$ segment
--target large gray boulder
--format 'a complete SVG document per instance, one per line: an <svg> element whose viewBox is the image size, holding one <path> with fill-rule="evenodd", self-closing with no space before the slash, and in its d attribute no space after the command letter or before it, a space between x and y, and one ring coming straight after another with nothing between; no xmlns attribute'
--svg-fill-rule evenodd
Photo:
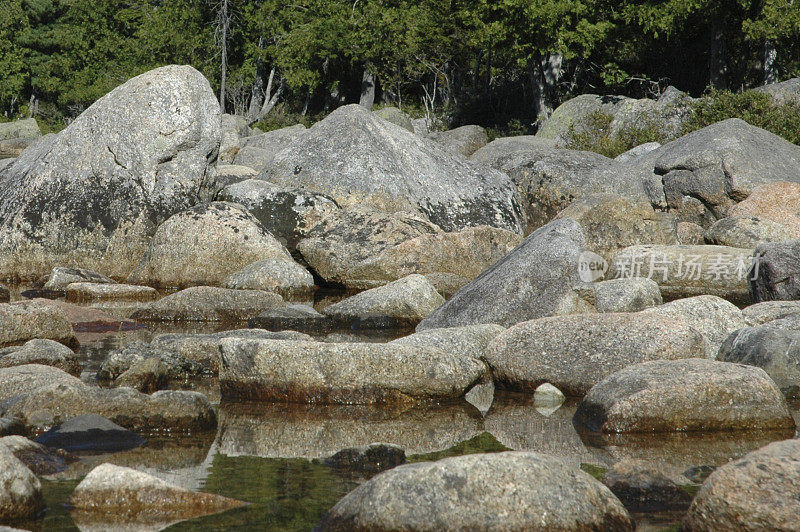
<svg viewBox="0 0 800 532"><path fill-rule="evenodd" d="M476 125L466 125L455 129L441 132L431 132L428 136L429 139L440 144L446 148L465 157L469 157L488 143L488 137L485 129Z"/></svg>
<svg viewBox="0 0 800 532"><path fill-rule="evenodd" d="M323 314L343 322L358 322L359 326L414 326L446 301L435 288L423 275L413 274L385 285L365 291L323 308Z"/></svg>
<svg viewBox="0 0 800 532"><path fill-rule="evenodd" d="M389 106L372 112L375 113L374 114L384 120L401 127L413 133L415 130L411 117L396 107Z"/></svg>
<svg viewBox="0 0 800 532"><path fill-rule="evenodd" d="M791 439L773 443L752 452L717 469L710 475L696 495L682 524L684 531L735 530L750 531L763 530L798 530L797 517L800 513L800 484L796 480L800 474L800 440Z"/></svg>
<svg viewBox="0 0 800 532"><path fill-rule="evenodd" d="M485 360L487 347L494 338L505 330L502 326L490 324L469 325L471 326L424 330L392 341L390 343L403 345L435 348L450 353L464 354L476 359Z"/></svg>
<svg viewBox="0 0 800 532"><path fill-rule="evenodd" d="M608 488L580 469L571 467L548 455L524 452L507 452L492 454L475 454L401 466L380 474L349 493L329 511L317 527L323 531L366 530L486 530L490 531L513 530L545 531L550 530L634 530L634 524L624 507Z"/></svg>
<svg viewBox="0 0 800 532"><path fill-rule="evenodd" d="M462 397L487 374L485 363L460 353L449 353L435 349L392 344L301 342L273 340L255 340L230 338L221 340L220 386L223 398L280 402L363 404L412 404L417 402L455 400Z"/></svg>
<svg viewBox="0 0 800 532"><path fill-rule="evenodd" d="M251 167L259 173L271 164L276 154L285 148L294 140L306 131L305 125L300 124L251 136L241 140L242 146L233 160L233 164Z"/></svg>
<svg viewBox="0 0 800 532"><path fill-rule="evenodd" d="M611 261L606 278L633 278L642 277L651 279L659 285L664 299L668 300L703 295L714 295L738 304L746 304L750 302L748 286L749 270L754 262L752 250L722 246L700 245L693 246L673 245L634 245L619 251Z"/></svg>
<svg viewBox="0 0 800 532"><path fill-rule="evenodd" d="M213 192L213 177L208 171L208 161L214 157L220 141L219 106L207 80L193 67L172 65L159 68L133 78L98 100L59 134L45 138L0 172L0 188L4 191L0 201L0 277L36 278L48 272L55 263L85 267L104 272L114 277L124 277L138 262L158 224L173 214L189 207Z"/></svg>
<svg viewBox="0 0 800 532"><path fill-rule="evenodd" d="M692 326L692 320L682 317L667 317L653 314L635 313L606 313L548 317L517 324L499 335L488 345L485 358L491 367L496 383L505 388L525 392L532 392L543 383L550 383L567 395L583 396L597 383L606 377L630 365L652 360L670 360L705 356L703 337Z"/></svg>
<svg viewBox="0 0 800 532"><path fill-rule="evenodd" d="M750 295L754 303L778 300L795 300L800 299L800 239L781 242L762 243L757 246L754 253L754 261L753 268L748 276Z"/></svg>
<svg viewBox="0 0 800 532"><path fill-rule="evenodd" d="M69 346L76 346L77 342L73 328L67 315L56 306L47 304L39 300L0 304L0 347L20 344L33 339L51 339Z"/></svg>
<svg viewBox="0 0 800 532"><path fill-rule="evenodd" d="M249 179L224 187L219 196L220 200L241 204L276 238L291 251L295 250L298 242L309 235L310 230L327 216L335 214L339 209L335 201L329 197L304 190L281 187L259 179Z"/></svg>
<svg viewBox="0 0 800 532"><path fill-rule="evenodd" d="M224 202L214 202L197 206L172 216L158 228L149 246L146 254L128 277L128 282L133 284L181 288L193 286L223 286L229 276L256 261L267 259L283 260L290 264L295 264L288 251L245 209L240 205Z"/></svg>
<svg viewBox="0 0 800 532"><path fill-rule="evenodd" d="M231 289L273 291L287 299L310 296L314 289L314 280L312 275L304 268L293 261L289 261L284 258L272 258L257 261L248 265L241 270L230 275L224 282L224 286Z"/></svg>
<svg viewBox="0 0 800 532"><path fill-rule="evenodd" d="M602 96L591 94L583 94L564 102L555 109L551 115L542 125L537 132L536 137L553 140L562 145L568 140L568 134L573 127L579 128L592 113L604 113L612 116L625 104L634 100L621 96Z"/></svg>
<svg viewBox="0 0 800 532"><path fill-rule="evenodd" d="M376 116L360 106L350 105L339 108L294 141L276 156L271 165L259 177L283 186L304 188L331 196L341 205L370 205L389 212L408 211L421 213L445 230L450 231L478 225L488 225L521 232L525 223L515 188L507 176L499 172L476 166L438 146Z"/></svg>
<svg viewBox="0 0 800 532"><path fill-rule="evenodd" d="M756 326L760 325L796 314L800 314L800 301L767 301L754 304L742 309L742 313L748 326Z"/></svg>
<svg viewBox="0 0 800 532"><path fill-rule="evenodd" d="M454 327L482 323L493 323L508 327L517 323L541 317L559 314L568 314L585 309L585 305L572 288L580 283L578 270L579 258L586 244L585 238L579 225L573 220L566 219L554 221L532 233L522 243L469 284L462 288L445 304L420 323L418 330L447 327Z"/></svg>
<svg viewBox="0 0 800 532"><path fill-rule="evenodd" d="M33 339L20 346L9 347L0 349L0 368L19 366L27 364L38 364L55 367L75 376L80 376L82 368L74 352L69 348L62 344L52 340L42 339Z"/></svg>
<svg viewBox="0 0 800 532"><path fill-rule="evenodd" d="M724 342L718 351L717 360L750 365L763 368L786 396L791 397L800 397L800 328L800 317L795 315L754 327L744 327L732 333Z"/></svg>
<svg viewBox="0 0 800 532"><path fill-rule="evenodd" d="M643 278L632 278L630 279L613 279L592 284L595 308L599 312L635 312L663 304L661 293L657 283L649 279Z"/></svg>
<svg viewBox="0 0 800 532"><path fill-rule="evenodd" d="M194 492L143 472L128 468L105 463L91 471L78 485L70 496L71 516L84 529L112 529L122 527L144 529L161 529L167 524L244 506L246 503L211 493Z"/></svg>
<svg viewBox="0 0 800 532"><path fill-rule="evenodd" d="M536 154L543 155L555 149L555 141L531 135L522 135L524 136L501 137L494 140L478 150L469 157L472 162L481 164L500 170L505 161L523 153L528 153L532 156Z"/></svg>
<svg viewBox="0 0 800 532"><path fill-rule="evenodd" d="M529 230L542 226L551 220L561 211L566 208L575 200L594 194L607 194L646 201L647 197L640 180L635 176L622 172L610 172L605 180L596 180L592 177L599 167L616 167L617 163L597 153L573 150L554 149L545 151L525 151L507 158L498 168L509 176L518 188L527 212Z"/></svg>
<svg viewBox="0 0 800 532"><path fill-rule="evenodd" d="M776 242L795 239L800 236L798 232L781 224L770 221L749 216L728 216L717 221L705 232L705 240L711 244L744 248L753 248L762 242Z"/></svg>
<svg viewBox="0 0 800 532"><path fill-rule="evenodd" d="M655 211L646 198L641 197L637 199L620 195L608 194L592 194L576 200L559 213L556 218L571 218L581 225L587 240L587 247L609 260L621 249L636 245L670 245L677 244L677 225L675 217L671 214Z"/></svg>
<svg viewBox="0 0 800 532"><path fill-rule="evenodd" d="M40 480L8 449L4 445L0 445L0 523L6 523L32 519L43 509L44 505Z"/></svg>
<svg viewBox="0 0 800 532"><path fill-rule="evenodd" d="M207 322L227 322L246 321L256 316L265 310L284 306L285 302L281 296L275 293L256 290L238 290L200 286L185 289L170 295L137 310L131 317L141 321L155 321L178 322L182 321Z"/></svg>
<svg viewBox="0 0 800 532"><path fill-rule="evenodd" d="M752 90L769 95L775 103L782 104L795 103L800 104L800 78L794 78L781 82L773 83L758 87Z"/></svg>
<svg viewBox="0 0 800 532"><path fill-rule="evenodd" d="M650 361L629 366L607 377L594 386L579 405L574 417L575 423L591 431L607 433L792 429L796 425L784 398L775 384L762 369L744 365L700 359Z"/></svg>
<svg viewBox="0 0 800 532"><path fill-rule="evenodd" d="M37 122L34 118L27 118L29 119L17 120L8 122L0 123L0 140L17 139L33 139L43 136Z"/></svg>

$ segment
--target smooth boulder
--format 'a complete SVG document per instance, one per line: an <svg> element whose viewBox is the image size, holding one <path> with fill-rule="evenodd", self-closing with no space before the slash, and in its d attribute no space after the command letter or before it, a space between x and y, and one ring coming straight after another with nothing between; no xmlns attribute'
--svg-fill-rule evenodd
<svg viewBox="0 0 800 532"><path fill-rule="evenodd" d="M226 288L242 290L258 290L276 293L287 299L310 295L314 290L314 280L312 274L295 262L286 260L282 258L276 259L272 258L253 262L239 271L232 274L223 282Z"/></svg>
<svg viewBox="0 0 800 532"><path fill-rule="evenodd" d="M255 290L239 290L202 286L185 289L165 297L136 311L131 317L140 321L184 321L207 322L221 321L225 322L246 321L267 309L284 306L285 302L279 294Z"/></svg>
<svg viewBox="0 0 800 532"><path fill-rule="evenodd" d="M288 402L362 404L405 404L418 402L458 400L486 375L487 369L483 362L459 353L450 353L431 348L386 344L352 343L294 342L275 340L254 340L230 338L221 340L220 386L223 398L236 398L248 400Z"/></svg>
<svg viewBox="0 0 800 532"><path fill-rule="evenodd" d="M441 132L432 132L428 134L428 139L438 143L450 150L465 157L469 157L488 143L488 137L485 129L476 125L467 125L450 130Z"/></svg>
<svg viewBox="0 0 800 532"><path fill-rule="evenodd" d="M229 276L256 261L271 258L293 262L288 252L243 206L225 202L215 202L208 204L200 205L172 216L158 228L145 256L128 277L127 283L160 287L222 286Z"/></svg>
<svg viewBox="0 0 800 532"><path fill-rule="evenodd" d="M32 519L43 509L44 505L40 480L5 446L0 446L0 522L11 522Z"/></svg>
<svg viewBox="0 0 800 532"><path fill-rule="evenodd" d="M744 365L700 359L650 361L629 366L605 378L591 388L580 404L574 416L575 424L594 432L617 433L793 429L795 423L780 390L762 369Z"/></svg>
<svg viewBox="0 0 800 532"><path fill-rule="evenodd" d="M516 323L550 315L575 313L586 308L572 287L580 283L578 268L579 258L586 244L582 229L575 221L567 219L555 221L535 231L506 256L496 262L477 278L461 289L442 306L420 323L418 330L469 325L483 323L493 323L508 327Z"/></svg>
<svg viewBox="0 0 800 532"><path fill-rule="evenodd" d="M275 157L271 165L259 177L283 186L300 187L332 197L341 205L369 205L388 212L407 211L420 213L445 230L450 231L478 225L487 225L522 232L524 221L516 191L508 176L496 171L476 166L438 146L376 116L357 104L339 108L295 140Z"/></svg>
<svg viewBox="0 0 800 532"><path fill-rule="evenodd" d="M337 503L320 522L318 529L323 531L346 530L440 530L444 531L467 530L621 530L634 530L633 521L619 500L604 486L585 472L568 466L548 455L524 452L508 452L492 454L475 454L401 466L385 472L356 488Z"/></svg>
<svg viewBox="0 0 800 532"><path fill-rule="evenodd" d="M53 340L41 339L33 339L20 346L16 346L0 349L0 368L19 366L27 364L38 364L55 367L75 376L80 376L82 369L79 361L74 352L68 347Z"/></svg>
<svg viewBox="0 0 800 532"><path fill-rule="evenodd" d="M14 303L0 304L0 347L20 344L32 339L51 339L69 346L76 346L77 342L73 328L66 314L60 309L52 305L46 304L40 301L23 301Z"/></svg>
<svg viewBox="0 0 800 532"><path fill-rule="evenodd" d="M70 283L80 283L115 284L114 280L102 274L83 268L56 267L52 271L47 281L43 287L44 290L59 291L64 291Z"/></svg>

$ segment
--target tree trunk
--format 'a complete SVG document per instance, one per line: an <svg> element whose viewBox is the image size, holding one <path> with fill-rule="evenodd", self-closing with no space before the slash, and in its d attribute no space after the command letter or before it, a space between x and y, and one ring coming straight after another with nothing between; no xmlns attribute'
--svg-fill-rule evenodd
<svg viewBox="0 0 800 532"><path fill-rule="evenodd" d="M533 107L537 122L540 126L552 113L557 91L557 85L563 73L563 55L556 53L548 53L543 55L537 54L529 67L529 74L533 91Z"/></svg>
<svg viewBox="0 0 800 532"><path fill-rule="evenodd" d="M259 58L256 65L256 74L251 91L251 96L246 116L247 123L254 123L258 120L256 118L265 97L263 88L264 78L264 66L262 60ZM263 50L263 37L259 38L258 49ZM270 80L273 78L275 69L273 68L270 75Z"/></svg>
<svg viewBox="0 0 800 532"><path fill-rule="evenodd" d="M220 97L219 95L221 112L225 114L225 102L227 66L227 36L229 23L228 8L228 0L222 0L220 8L221 10L220 14L221 48L221 70Z"/></svg>
<svg viewBox="0 0 800 532"><path fill-rule="evenodd" d="M258 112L253 116L249 116L247 120L249 126L261 120L274 108L285 89L285 79L282 79L277 89L272 93L272 87L276 70L274 66L271 71L264 96L263 104Z"/></svg>
<svg viewBox="0 0 800 532"><path fill-rule="evenodd" d="M775 83L778 81L777 62L777 50L773 41L767 40L764 44L764 85Z"/></svg>
<svg viewBox="0 0 800 532"><path fill-rule="evenodd" d="M359 104L364 107L371 110L375 100L375 76L369 69L369 65L367 65L362 76L361 93Z"/></svg>
<svg viewBox="0 0 800 532"><path fill-rule="evenodd" d="M709 77L711 86L717 90L725 89L726 85L727 59L724 27L724 23L719 17L715 17L712 23L710 65L710 73Z"/></svg>

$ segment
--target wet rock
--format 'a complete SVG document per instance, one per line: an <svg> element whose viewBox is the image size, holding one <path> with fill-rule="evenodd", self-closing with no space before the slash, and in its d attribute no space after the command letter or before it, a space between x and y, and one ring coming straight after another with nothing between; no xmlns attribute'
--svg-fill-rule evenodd
<svg viewBox="0 0 800 532"><path fill-rule="evenodd" d="M755 366L763 369L787 397L800 397L800 331L797 327L800 323L800 316L796 316L772 321L758 327L745 327L732 333L720 347L717 360Z"/></svg>
<svg viewBox="0 0 800 532"><path fill-rule="evenodd" d="M700 226L694 223L688 222L677 222L677 229L678 243L682 245L701 245L705 243L705 230Z"/></svg>
<svg viewBox="0 0 800 532"><path fill-rule="evenodd" d="M529 235L522 243L469 284L462 288L446 303L419 324L418 330L434 328L453 327L482 323L494 323L507 327L519 322L555 314L569 314L586 308L572 287L580 283L578 275L578 260L586 242L578 223L571 220L557 220Z"/></svg>
<svg viewBox="0 0 800 532"><path fill-rule="evenodd" d="M112 381L117 379L136 365L148 359L158 360L163 366L166 380L183 380L199 376L206 368L201 363L184 357L177 353L138 341L129 344L124 347L109 354L98 371L97 378L101 381Z"/></svg>
<svg viewBox="0 0 800 532"><path fill-rule="evenodd" d="M466 157L470 157L479 149L487 145L488 141L488 137L485 129L476 125L468 125L442 132L432 132L428 134L428 138L450 150Z"/></svg>
<svg viewBox="0 0 800 532"><path fill-rule="evenodd" d="M62 449L49 449L39 443L34 442L22 436L7 436L0 439L0 447L4 447L9 451L36 475L51 475L65 470L69 464L76 462L79 458Z"/></svg>
<svg viewBox="0 0 800 532"><path fill-rule="evenodd" d="M339 209L335 201L327 196L301 189L281 187L259 179L248 179L228 186L222 190L219 196L221 200L242 204L269 232L291 251L295 250L299 241L308 236L311 228L328 216L335 214Z"/></svg>
<svg viewBox="0 0 800 532"><path fill-rule="evenodd" d="M64 291L69 284L76 283L115 284L114 280L108 277L90 270L81 268L56 267L52 271L48 280L42 289L54 291Z"/></svg>
<svg viewBox="0 0 800 532"><path fill-rule="evenodd" d="M543 383L534 390L534 404L538 406L560 406L565 400L564 394L556 387L549 383Z"/></svg>
<svg viewBox="0 0 800 532"><path fill-rule="evenodd" d="M114 384L118 387L129 387L144 393L150 393L168 388L170 380L170 368L161 360L157 358L148 358L135 363L126 371L117 378Z"/></svg>
<svg viewBox="0 0 800 532"><path fill-rule="evenodd" d="M193 361L201 365L205 371L217 376L219 369L220 343L223 338L241 338L287 340L292 341L314 341L309 335L293 331L274 332L256 329L241 329L209 334L164 334L156 336L150 344L150 349L170 352L175 356Z"/></svg>
<svg viewBox="0 0 800 532"><path fill-rule="evenodd" d="M409 409L377 408L373 405L339 405L262 403L256 406L222 402L220 408L219 448L221 454L229 456L254 456L272 458L287 458L324 459L345 448L366 446L377 440L403 448L408 456L443 451L483 433L483 417L470 405L461 401L447 406L433 405L418 406Z"/></svg>
<svg viewBox="0 0 800 532"><path fill-rule="evenodd" d="M247 326L261 328L273 331L279 331L292 329L318 333L334 331L347 325L341 321L320 313L311 306L303 304L288 304L284 306L268 310L249 320Z"/></svg>
<svg viewBox="0 0 800 532"><path fill-rule="evenodd" d="M497 261L514 249L522 240L521 236L510 231L486 226L480 226L456 232L426 234L403 241L348 266L347 271L342 275L346 285L356 288L373 288L415 273L430 276L437 276L444 284L444 288L453 287L453 276L457 277L455 290L444 290L452 295L459 288L475 278Z"/></svg>
<svg viewBox="0 0 800 532"><path fill-rule="evenodd" d="M158 298L159 294L154 288L143 286L123 284L108 284L82 283L70 283L66 288L66 300L70 302L85 303L89 302L112 301L152 301Z"/></svg>
<svg viewBox="0 0 800 532"><path fill-rule="evenodd" d="M54 264L88 268L116 277L124 277L136 266L158 224L173 214L189 207L213 194L213 183L207 163L214 158L220 139L219 105L207 80L193 67L172 65L155 69L131 79L99 99L57 135L47 136L1 171L5 191L0 201L0 277L35 278L50 271Z"/></svg>
<svg viewBox="0 0 800 532"><path fill-rule="evenodd" d="M34 518L44 507L40 481L13 453L4 446L0 446L0 522L12 522Z"/></svg>
<svg viewBox="0 0 800 532"><path fill-rule="evenodd" d="M410 117L399 109L391 106L374 111L372 113L381 118L413 133L414 131L414 126Z"/></svg>
<svg viewBox="0 0 800 532"><path fill-rule="evenodd" d="M445 149L381 119L360 106L350 105L339 108L276 155L271 165L259 177L283 186L300 187L330 196L341 205L368 205L388 212L409 211L421 214L446 231L456 231L470 226L487 225L522 232L524 221L515 188L507 176L499 172L476 166L452 154Z"/></svg>
<svg viewBox="0 0 800 532"><path fill-rule="evenodd" d="M99 332L112 331L117 332L134 330L142 327L132 320L112 315L95 308L73 304L62 301L52 300L36 299L34 301L41 305L52 307L58 312L62 312L67 318L73 329L77 332Z"/></svg>
<svg viewBox="0 0 800 532"><path fill-rule="evenodd" d="M753 263L752 250L710 245L696 246L638 245L626 248L616 254L612 261L606 278L648 277L658 283L665 300L684 298L701 295L716 295L734 303L749 303L750 297L748 290L748 271Z"/></svg>
<svg viewBox="0 0 800 532"><path fill-rule="evenodd" d="M767 301L754 304L742 309L742 313L748 326L755 326L796 314L800 314L800 301Z"/></svg>
<svg viewBox="0 0 800 532"><path fill-rule="evenodd" d="M661 144L657 142L649 142L637 146L615 157L615 160L619 162L627 162L642 156L655 150L661 147Z"/></svg>
<svg viewBox="0 0 800 532"><path fill-rule="evenodd" d="M0 417L0 437L15 435L19 435L22 436L26 434L25 426L20 419L11 417Z"/></svg>
<svg viewBox="0 0 800 532"><path fill-rule="evenodd" d="M579 406L574 418L576 424L595 432L614 433L637 432L760 430L793 428L794 422L780 390L762 369L743 365L700 359L651 361L629 366L603 379L590 390Z"/></svg>
<svg viewBox="0 0 800 532"><path fill-rule="evenodd" d="M608 259L612 258L619 250L630 246L646 244L668 245L677 244L677 231L676 220L671 214L656 212L645 197L634 199L617 195L599 194L581 197L559 212L556 218L571 218L580 224L586 237L588 248Z"/></svg>
<svg viewBox="0 0 800 532"><path fill-rule="evenodd" d="M659 305L663 303L660 290L658 284L648 278L632 278L630 279L614 279L593 284L594 302L597 312L635 312Z"/></svg>
<svg viewBox="0 0 800 532"><path fill-rule="evenodd" d="M795 300L800 299L800 240L791 240L782 242L762 243L757 246L754 253L754 267L748 276L750 293L753 303L777 300Z"/></svg>
<svg viewBox="0 0 800 532"><path fill-rule="evenodd" d="M704 356L703 337L692 326L692 321L685 318L635 313L609 313L548 317L517 324L495 338L487 348L486 357L498 385L508 389L530 392L545 382L551 383L567 395L583 397L594 385L615 372L633 364L650 360L671 360Z"/></svg>
<svg viewBox="0 0 800 532"><path fill-rule="evenodd" d="M691 496L684 490L660 472L646 462L635 460L624 460L617 463L603 475L600 480L613 492L630 512L655 512L686 509L691 502Z"/></svg>
<svg viewBox="0 0 800 532"><path fill-rule="evenodd" d="M144 429L201 430L216 427L216 417L208 399L200 393L184 391L162 391L146 395L129 388L102 389L88 385L58 369L39 365L27 365L0 369L0 401L11 398L3 415L20 417L26 425L50 428L72 417L87 414L101 415L129 429Z"/></svg>
<svg viewBox="0 0 800 532"><path fill-rule="evenodd" d="M383 443L374 443L364 446L344 449L324 460L326 466L348 472L373 475L406 463L406 455L404 449L396 445Z"/></svg>
<svg viewBox="0 0 800 532"><path fill-rule="evenodd" d="M485 165L495 169L500 170L505 161L522 153L527 152L531 155L535 153L541 154L545 154L555 149L555 142L551 140L541 138L537 136L514 136L497 138L478 150L470 156L470 161Z"/></svg>
<svg viewBox="0 0 800 532"><path fill-rule="evenodd" d="M298 244L297 248L305 260L317 274L328 282L346 285L354 283L347 272L361 262L373 258L385 250L406 241L422 235L440 233L441 229L418 215L410 213L387 213L370 208L357 207L338 211L326 217L312 228L307 237Z"/></svg>
<svg viewBox="0 0 800 532"><path fill-rule="evenodd" d="M220 385L223 397L265 401L363 404L386 403L408 403L436 400L441 401L458 399L486 375L485 363L459 353L448 353L434 349L388 344L371 344L365 343L335 344L319 342L294 342L267 340L223 339L221 345Z"/></svg>
<svg viewBox="0 0 800 532"><path fill-rule="evenodd" d="M662 316L687 320L693 328L703 335L705 346L705 358L713 359L724 341L732 332L746 325L744 317L738 307L721 298L709 295L680 299L643 311L644 312Z"/></svg>
<svg viewBox="0 0 800 532"><path fill-rule="evenodd" d="M229 276L255 261L271 258L293 262L288 252L255 218L240 205L224 202L215 202L205 205L201 205L175 215L161 225L156 232L145 256L128 278L129 283L181 288L200 285L221 286Z"/></svg>
<svg viewBox="0 0 800 532"><path fill-rule="evenodd" d="M705 240L711 244L744 248L754 248L761 242L783 241L798 238L800 232L790 231L784 226L770 221L748 216L730 216L722 219L714 223L705 234Z"/></svg>
<svg viewBox="0 0 800 532"><path fill-rule="evenodd" d="M35 441L40 444L70 451L115 452L136 448L144 444L146 440L137 434L126 429L99 415L89 414L71 418L41 435Z"/></svg>
<svg viewBox="0 0 800 532"><path fill-rule="evenodd" d="M145 526L174 522L228 510L246 505L246 503L213 494L191 491L134 469L107 464L103 464L90 472L75 489L70 497L69 502L72 507L72 517L77 523L108 524Z"/></svg>
<svg viewBox="0 0 800 532"><path fill-rule="evenodd" d="M2 285L0 285L0 303L9 303L10 301L10 291L6 286Z"/></svg>
<svg viewBox="0 0 800 532"><path fill-rule="evenodd" d="M480 360L485 359L487 346L496 336L505 331L502 326L491 324L479 324L461 327L434 329L428 329L391 341L390 344L435 348L448 353L461 354Z"/></svg>
<svg viewBox="0 0 800 532"><path fill-rule="evenodd" d="M566 466L544 454L511 452L490 454L476 454L401 466L385 472L356 488L337 503L321 521L319 530L388 529L419 530L426 529L449 530L505 528L509 529L546 530L604 529L633 530L633 522L624 507L608 489L586 473ZM551 496L556 490L560 497ZM510 492L507 486L515 486Z"/></svg>
<svg viewBox="0 0 800 532"><path fill-rule="evenodd" d="M288 146L291 142L306 131L304 124L296 124L296 125L251 136L243 140L244 146L239 152L234 160L234 164L251 167L259 173L271 164L276 154Z"/></svg>
<svg viewBox="0 0 800 532"><path fill-rule="evenodd" d="M797 517L800 513L800 486L796 481L800 471L800 440L787 440L767 445L715 470L707 479L697 494L682 524L684 530L795 530L797 526Z"/></svg>
<svg viewBox="0 0 800 532"><path fill-rule="evenodd" d="M380 287L371 289L329 306L323 310L323 314L343 322L355 322L357 326L366 328L391 326L404 327L413 327L446 301L436 291L435 287L422 275L414 274Z"/></svg>
<svg viewBox="0 0 800 532"><path fill-rule="evenodd" d="M27 342L23 345L0 349L0 368L19 366L27 364L38 364L55 367L75 376L81 376L81 366L74 352L69 348L60 343L51 340L41 339L35 339Z"/></svg>
<svg viewBox="0 0 800 532"><path fill-rule="evenodd" d="M280 295L274 293L254 290L236 290L204 286L183 289L136 311L131 317L136 320L145 321L175 321L226 322L245 321L270 308L282 307L285 303Z"/></svg>
<svg viewBox="0 0 800 532"><path fill-rule="evenodd" d="M73 328L64 312L51 305L44 304L38 301L22 301L8 304L0 304L0 347L19 344L32 339L51 339L67 345L78 345Z"/></svg>
<svg viewBox="0 0 800 532"><path fill-rule="evenodd" d="M304 268L295 262L273 258L254 262L228 277L224 283L225 287L232 289L247 290L259 290L276 293L287 299L310 295L314 289L314 280L312 275Z"/></svg>

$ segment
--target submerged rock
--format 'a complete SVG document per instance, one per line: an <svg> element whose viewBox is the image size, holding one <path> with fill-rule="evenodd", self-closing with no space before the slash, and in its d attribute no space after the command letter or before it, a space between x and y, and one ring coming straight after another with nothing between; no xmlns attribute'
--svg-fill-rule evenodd
<svg viewBox="0 0 800 532"><path fill-rule="evenodd" d="M19 435L0 438L0 447L4 447L20 460L29 469L36 475L51 475L67 469L68 465L79 460L79 458L60 448L56 449L50 449L39 443L34 442Z"/></svg>
<svg viewBox="0 0 800 532"><path fill-rule="evenodd" d="M347 472L371 475L399 466L406 462L406 455L404 450L397 445L381 443L374 443L364 446L344 449L324 460L325 465Z"/></svg>
<svg viewBox="0 0 800 532"><path fill-rule="evenodd" d="M175 522L228 510L246 505L246 503L213 494L190 491L145 473L128 468L106 463L92 470L75 489L69 498L73 519L78 523L91 523L98 527L101 522L109 526L113 524L130 526L134 524L141 526Z"/></svg>
<svg viewBox="0 0 800 532"><path fill-rule="evenodd" d="M800 485L796 480L800 474L800 440L795 439L772 443L718 468L707 479L697 494L682 524L684 530L692 531L709 530L797 530L797 517L800 513Z"/></svg>
<svg viewBox="0 0 800 532"><path fill-rule="evenodd" d="M491 454L476 454L401 466L380 474L349 493L334 506L317 526L321 530L509 530L634 530L633 521L617 498L607 488L583 471L566 466L550 456L536 453L507 452Z"/></svg>
<svg viewBox="0 0 800 532"><path fill-rule="evenodd" d="M222 286L228 276L256 261L271 258L293 262L287 250L248 212L240 205L223 202L215 202L205 205L200 205L172 216L158 228L145 255L139 264L128 277L128 283L181 288L201 285Z"/></svg>
<svg viewBox="0 0 800 532"><path fill-rule="evenodd" d="M641 432L761 430L794 428L795 424L780 390L762 369L743 365L699 359L650 361L629 366L607 377L591 388L579 406L574 418L576 424L596 432L612 433Z"/></svg>
<svg viewBox="0 0 800 532"><path fill-rule="evenodd" d="M165 297L138 310L131 317L136 320L145 321L159 321L228 322L245 321L256 316L267 309L280 307L286 304L278 294L255 290L236 290L203 286L188 288Z"/></svg>
<svg viewBox="0 0 800 532"><path fill-rule="evenodd" d="M446 302L425 276L414 274L380 287L371 289L324 308L323 314L343 322L355 322L359 328L384 327L413 327L437 308Z"/></svg>
<svg viewBox="0 0 800 532"><path fill-rule="evenodd" d="M107 284L87 283L81 282L79 283L70 283L66 288L66 300L70 302L83 303L92 302L115 301L124 301L141 302L152 301L159 298L159 293L153 288L145 286L122 284Z"/></svg>
<svg viewBox="0 0 800 532"><path fill-rule="evenodd" d="M0 368L4 368L29 364L38 364L55 367L75 376L80 376L82 368L74 352L69 348L60 343L51 340L41 339L27 341L24 345L0 349Z"/></svg>
<svg viewBox="0 0 800 532"><path fill-rule="evenodd" d="M408 403L459 399L486 375L487 369L483 362L459 353L449 353L435 349L391 344L300 342L268 340L223 339L221 345L220 386L223 398L235 398L248 400L294 402L362 404L387 403Z"/></svg>
<svg viewBox="0 0 800 532"><path fill-rule="evenodd" d="M687 509L692 500L691 496L687 492L649 464L645 462L636 460L624 460L617 463L605 473L600 480L615 494L630 512L654 512Z"/></svg>
<svg viewBox="0 0 800 532"><path fill-rule="evenodd" d="M43 445L71 451L116 452L141 446L146 440L137 434L126 429L101 416L90 414L71 418L41 435L35 441Z"/></svg>

